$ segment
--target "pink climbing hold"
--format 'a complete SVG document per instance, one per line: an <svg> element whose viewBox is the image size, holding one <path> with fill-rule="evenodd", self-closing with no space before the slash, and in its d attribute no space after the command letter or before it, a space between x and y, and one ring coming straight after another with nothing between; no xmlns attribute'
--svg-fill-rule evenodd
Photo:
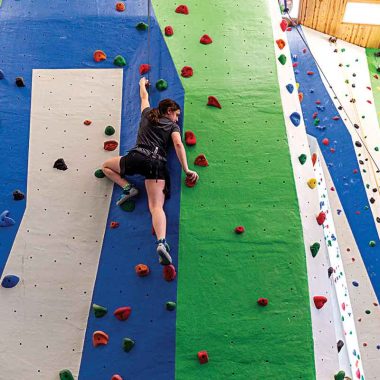
<svg viewBox="0 0 380 380"><path fill-rule="evenodd" d="M322 140L322 144L326 146L330 145L329 144L329 139L327 138L325 138Z"/></svg>
<svg viewBox="0 0 380 380"><path fill-rule="evenodd" d="M284 33L286 31L288 26L288 22L284 19L283 18L280 24L281 29Z"/></svg>
<svg viewBox="0 0 380 380"><path fill-rule="evenodd" d="M176 9L175 11L176 13L188 15L189 14L189 10L187 6L185 5L179 5Z"/></svg>
<svg viewBox="0 0 380 380"><path fill-rule="evenodd" d="M312 76L310 75L314 75L314 72L312 71L307 71L307 75Z"/></svg>
<svg viewBox="0 0 380 380"><path fill-rule="evenodd" d="M326 219L326 214L322 211L321 211L316 218L318 224L321 225L323 224Z"/></svg>
<svg viewBox="0 0 380 380"><path fill-rule="evenodd" d="M353 172L353 174L357 174L358 173L358 169L354 169Z"/></svg>
<svg viewBox="0 0 380 380"><path fill-rule="evenodd" d="M113 375L111 380L123 380L123 379L120 375L116 374L117 375Z"/></svg>
<svg viewBox="0 0 380 380"><path fill-rule="evenodd" d="M340 120L340 117L339 116L335 116L331 119L334 120Z"/></svg>
<svg viewBox="0 0 380 380"><path fill-rule="evenodd" d="M360 369L357 369L356 374L357 379L360 379L361 377Z"/></svg>
<svg viewBox="0 0 380 380"><path fill-rule="evenodd" d="M205 34L200 38L200 43L207 45L207 44L211 44L213 41L211 37L209 35Z"/></svg>
<svg viewBox="0 0 380 380"><path fill-rule="evenodd" d="M237 234L241 234L246 231L245 230L244 226L237 226L235 229L235 233Z"/></svg>
<svg viewBox="0 0 380 380"><path fill-rule="evenodd" d="M336 149L335 151L335 148L331 147L330 150L331 153L335 153Z"/></svg>
<svg viewBox="0 0 380 380"><path fill-rule="evenodd" d="M294 69L295 68L298 66L298 62L294 62L292 65Z"/></svg>
<svg viewBox="0 0 380 380"><path fill-rule="evenodd" d="M150 71L151 67L149 64L141 64L139 68L140 75L142 75L148 73Z"/></svg>
<svg viewBox="0 0 380 380"><path fill-rule="evenodd" d="M174 30L173 30L172 26L166 26L164 30L165 31L165 35L168 36L172 36L174 34Z"/></svg>
<svg viewBox="0 0 380 380"><path fill-rule="evenodd" d="M313 297L314 303L317 309L321 309L327 301L327 298L324 296L315 296Z"/></svg>
<svg viewBox="0 0 380 380"><path fill-rule="evenodd" d="M116 318L121 321L124 321L128 319L130 315L132 310L131 307L127 306L125 307L121 307L115 310L114 313L113 313Z"/></svg>
<svg viewBox="0 0 380 380"><path fill-rule="evenodd" d="M319 112L314 112L312 116L313 120L314 119L317 117L318 113Z"/></svg>
<svg viewBox="0 0 380 380"><path fill-rule="evenodd" d="M208 98L208 102L207 105L210 106L215 107L221 109L222 107L217 98L213 96L209 96Z"/></svg>
<svg viewBox="0 0 380 380"><path fill-rule="evenodd" d="M169 265L164 266L163 271L163 275L165 280L169 282L174 280L176 277L176 271L174 265L171 264Z"/></svg>
<svg viewBox="0 0 380 380"><path fill-rule="evenodd" d="M366 88L371 91L371 87L367 86Z"/></svg>
<svg viewBox="0 0 380 380"><path fill-rule="evenodd" d="M367 100L367 103L372 104L372 101L371 100Z"/></svg>
<svg viewBox="0 0 380 380"><path fill-rule="evenodd" d="M301 51L305 54L307 51L307 49L305 48Z"/></svg>
<svg viewBox="0 0 380 380"><path fill-rule="evenodd" d="M207 351L199 351L197 354L199 362L201 363L199 364L204 364L208 362L209 360L208 354Z"/></svg>

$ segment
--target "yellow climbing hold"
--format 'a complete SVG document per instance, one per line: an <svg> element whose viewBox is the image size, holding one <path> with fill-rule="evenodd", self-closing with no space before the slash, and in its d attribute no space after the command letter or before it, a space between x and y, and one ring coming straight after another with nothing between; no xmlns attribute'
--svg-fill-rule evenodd
<svg viewBox="0 0 380 380"><path fill-rule="evenodd" d="M296 83L296 85L297 91L299 89L300 85L297 81Z"/></svg>
<svg viewBox="0 0 380 380"><path fill-rule="evenodd" d="M309 179L307 183L310 188L313 189L315 188L317 184L317 180L314 178L310 178L312 179Z"/></svg>

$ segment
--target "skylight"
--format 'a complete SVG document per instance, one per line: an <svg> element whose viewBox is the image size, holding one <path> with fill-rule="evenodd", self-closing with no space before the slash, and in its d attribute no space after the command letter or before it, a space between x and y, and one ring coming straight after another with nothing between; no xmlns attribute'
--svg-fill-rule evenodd
<svg viewBox="0 0 380 380"><path fill-rule="evenodd" d="M342 22L345 23L363 24L380 25L380 3L376 3L354 2L349 1L347 3L345 11Z"/></svg>

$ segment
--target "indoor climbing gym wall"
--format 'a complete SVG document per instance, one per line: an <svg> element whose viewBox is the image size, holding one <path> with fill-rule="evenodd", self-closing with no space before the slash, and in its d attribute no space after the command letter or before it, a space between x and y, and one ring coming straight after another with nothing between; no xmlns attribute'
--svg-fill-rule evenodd
<svg viewBox="0 0 380 380"><path fill-rule="evenodd" d="M52 380L225 380L297 379L308 380L380 380L379 250L380 208L379 191L380 173L380 50L361 48L296 24L277 1L203 1L141 0L127 1L89 0L49 3L43 0L0 0L0 140L2 144L0 179L0 323L1 333L0 378ZM135 144L140 118L139 80L144 76L149 80L149 99L152 107L165 98L173 98L181 107L180 125L190 169L198 171L200 178L196 185L185 179L173 148L168 155L168 167L171 174L171 196L165 204L173 265L160 266L155 249L155 239L142 175L130 177L140 194L120 206L115 205L123 192L104 175L101 164L108 158L126 154Z"/></svg>

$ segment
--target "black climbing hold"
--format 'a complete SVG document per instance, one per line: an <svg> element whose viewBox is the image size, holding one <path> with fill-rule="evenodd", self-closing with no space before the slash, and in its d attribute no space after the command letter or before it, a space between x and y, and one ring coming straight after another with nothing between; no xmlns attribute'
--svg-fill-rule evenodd
<svg viewBox="0 0 380 380"><path fill-rule="evenodd" d="M115 132L115 128L111 126L107 126L105 129L105 134L108 136L110 136L114 134Z"/></svg>
<svg viewBox="0 0 380 380"><path fill-rule="evenodd" d="M133 200L128 200L123 203L122 203L120 207L123 211L130 212L134 211L135 207L135 201Z"/></svg>
<svg viewBox="0 0 380 380"><path fill-rule="evenodd" d="M344 345L344 342L341 340L340 339L337 343L337 347L338 353L340 352Z"/></svg>
<svg viewBox="0 0 380 380"><path fill-rule="evenodd" d="M360 147L362 147L362 144L358 141L356 141L355 144L355 146Z"/></svg>
<svg viewBox="0 0 380 380"><path fill-rule="evenodd" d="M341 110L344 108L342 106L338 106L338 109Z"/></svg>
<svg viewBox="0 0 380 380"><path fill-rule="evenodd" d="M168 301L166 304L166 308L168 311L172 311L176 309L176 303L171 301Z"/></svg>
<svg viewBox="0 0 380 380"><path fill-rule="evenodd" d="M0 71L0 80L3 79L4 79L5 75L4 77L4 73L1 69Z"/></svg>
<svg viewBox="0 0 380 380"><path fill-rule="evenodd" d="M25 197L24 192L23 194L20 190L16 190L13 192L13 196L14 200L23 200Z"/></svg>
<svg viewBox="0 0 380 380"><path fill-rule="evenodd" d="M61 370L59 374L60 378L60 380L74 380L74 378L70 370L66 369L62 370Z"/></svg>
<svg viewBox="0 0 380 380"><path fill-rule="evenodd" d="M94 305L92 306L94 314L96 318L100 318L107 314L108 309L104 307L96 304L92 304Z"/></svg>
<svg viewBox="0 0 380 380"><path fill-rule="evenodd" d="M147 24L143 22L139 22L136 26L136 29L140 31L144 31L148 29L148 24Z"/></svg>
<svg viewBox="0 0 380 380"><path fill-rule="evenodd" d="M374 56L376 57L380 57L380 51L376 51L378 52L374 52Z"/></svg>
<svg viewBox="0 0 380 380"><path fill-rule="evenodd" d="M333 267L329 267L328 270L328 278L330 278L334 271Z"/></svg>
<svg viewBox="0 0 380 380"><path fill-rule="evenodd" d="M370 203L373 204L375 203L375 200L372 196L370 199Z"/></svg>
<svg viewBox="0 0 380 380"><path fill-rule="evenodd" d="M64 171L68 169L67 165L65 163L63 158L60 158L56 160L53 167L59 170L63 170Z"/></svg>
<svg viewBox="0 0 380 380"><path fill-rule="evenodd" d="M380 217L376 217L376 220L379 224L380 222Z"/></svg>
<svg viewBox="0 0 380 380"><path fill-rule="evenodd" d="M128 352L132 349L135 344L135 343L132 339L128 338L124 338L123 343L123 347L124 351Z"/></svg>
<svg viewBox="0 0 380 380"><path fill-rule="evenodd" d="M357 129L359 129L359 125L358 124L354 124L354 127Z"/></svg>
<svg viewBox="0 0 380 380"><path fill-rule="evenodd" d="M16 77L16 78L15 82L17 87L25 87L25 83L23 77Z"/></svg>

